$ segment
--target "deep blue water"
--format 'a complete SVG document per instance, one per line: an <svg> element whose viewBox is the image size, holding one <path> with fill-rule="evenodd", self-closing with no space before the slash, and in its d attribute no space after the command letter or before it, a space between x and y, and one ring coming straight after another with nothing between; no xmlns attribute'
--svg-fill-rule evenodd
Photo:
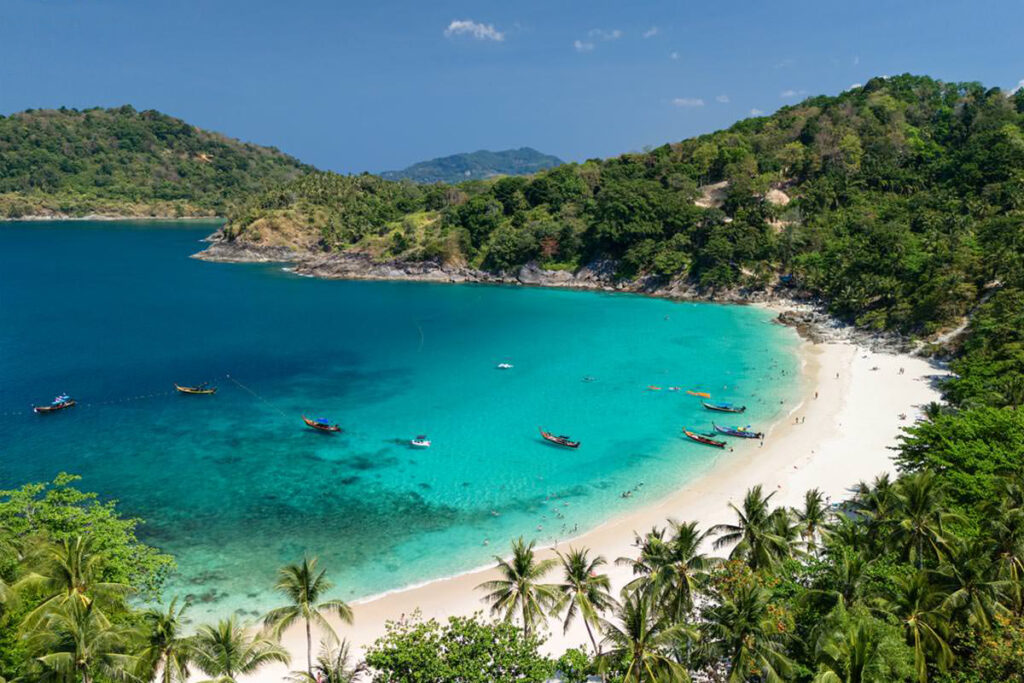
<svg viewBox="0 0 1024 683"><path fill-rule="evenodd" d="M61 470L83 475L82 487L119 500L123 512L148 520L139 535L175 555L181 568L168 591L203 594L199 612L262 611L276 567L308 552L321 555L344 598L364 596L479 566L519 534L549 542L656 499L728 454L680 440L682 425L709 428L711 417L694 398L668 386L709 390L715 398L749 405L744 421L763 427L789 407L796 394L796 336L756 308L672 302L635 296L491 286L322 281L290 275L278 265L211 264L191 259L211 225L78 223L0 224L0 489L51 478ZM38 417L27 409L60 392L72 394L81 405L59 414ZM579 451L562 450L538 439L539 425L583 441ZM301 413L340 422L346 433L331 437L304 428ZM207 380L221 388L214 397L178 396L171 385ZM412 450L406 441L423 432L434 441L429 450Z"/></svg>

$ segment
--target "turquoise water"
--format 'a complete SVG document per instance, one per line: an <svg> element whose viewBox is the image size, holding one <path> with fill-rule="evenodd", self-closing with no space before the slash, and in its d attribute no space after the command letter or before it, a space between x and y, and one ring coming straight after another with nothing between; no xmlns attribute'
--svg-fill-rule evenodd
<svg viewBox="0 0 1024 683"><path fill-rule="evenodd" d="M672 302L635 296L491 286L322 281L294 276L273 264L215 264L189 259L211 227L179 224L36 223L0 225L0 488L51 478L61 470L83 475L82 487L119 500L124 512L148 520L139 535L175 555L181 568L168 590L197 596L199 615L263 611L276 567L309 552L323 557L343 598L365 596L480 566L519 534L548 543L655 500L720 459L734 455L680 440L681 425L709 428L711 417L694 398L667 387L696 388L749 407L743 421L765 428L797 399L795 336L756 308ZM27 410L60 392L74 395L81 405L59 414L38 417ZM346 429L339 437L306 430L299 415L328 416ZM537 436L538 425L583 441L577 452L548 445ZM176 395L171 384L205 381L221 387L213 398ZM413 450L406 441L421 432L434 441L429 450Z"/></svg>

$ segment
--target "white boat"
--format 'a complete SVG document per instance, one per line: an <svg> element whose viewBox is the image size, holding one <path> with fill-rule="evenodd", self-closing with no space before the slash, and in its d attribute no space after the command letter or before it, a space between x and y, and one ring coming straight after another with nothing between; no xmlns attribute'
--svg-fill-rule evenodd
<svg viewBox="0 0 1024 683"><path fill-rule="evenodd" d="M410 445L415 448L429 448L431 445L431 441L427 439L426 435L420 435L410 441Z"/></svg>
<svg viewBox="0 0 1024 683"><path fill-rule="evenodd" d="M497 366L498 369L511 369L515 366L509 363L503 362L504 363L499 363Z"/></svg>

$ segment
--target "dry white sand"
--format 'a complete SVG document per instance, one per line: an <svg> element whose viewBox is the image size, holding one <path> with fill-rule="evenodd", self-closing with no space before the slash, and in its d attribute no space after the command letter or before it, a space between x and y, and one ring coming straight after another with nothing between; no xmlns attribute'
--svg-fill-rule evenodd
<svg viewBox="0 0 1024 683"><path fill-rule="evenodd" d="M615 592L630 579L630 569L613 565L617 557L634 555L634 531L646 531L670 518L682 521L698 520L702 528L734 519L727 503L740 503L748 487L761 483L767 492L774 491L773 504L800 507L806 489L818 487L835 502L849 496L853 484L893 470L890 447L896 444L900 428L913 422L925 404L940 398L931 380L942 372L919 357L876 353L847 343L805 344L800 348L805 397L795 410L769 430L763 448L755 440L735 445L734 453L722 452L716 465L708 472L661 501L608 522L559 547L584 546L608 559L608 570ZM397 620L419 608L424 618L444 620L451 615L468 615L486 609L475 586L496 576L493 569L483 569L354 603L355 626L336 626L339 634L361 649L383 634L386 620ZM566 648L589 643L580 624L563 634L560 622L552 621L546 651L557 656ZM293 669L305 668L305 634L300 627L285 633L282 641L293 654ZM280 681L286 673L286 666L267 667L248 680ZM553 556L553 550L544 550L541 556Z"/></svg>

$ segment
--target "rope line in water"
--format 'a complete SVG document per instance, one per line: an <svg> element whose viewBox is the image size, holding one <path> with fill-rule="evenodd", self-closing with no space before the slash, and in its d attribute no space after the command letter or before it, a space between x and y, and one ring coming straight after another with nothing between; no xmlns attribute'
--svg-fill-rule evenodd
<svg viewBox="0 0 1024 683"><path fill-rule="evenodd" d="M255 391L242 383L228 373L226 378L256 398L260 401L280 414L283 418L288 419L288 415L286 413L263 397Z"/></svg>

